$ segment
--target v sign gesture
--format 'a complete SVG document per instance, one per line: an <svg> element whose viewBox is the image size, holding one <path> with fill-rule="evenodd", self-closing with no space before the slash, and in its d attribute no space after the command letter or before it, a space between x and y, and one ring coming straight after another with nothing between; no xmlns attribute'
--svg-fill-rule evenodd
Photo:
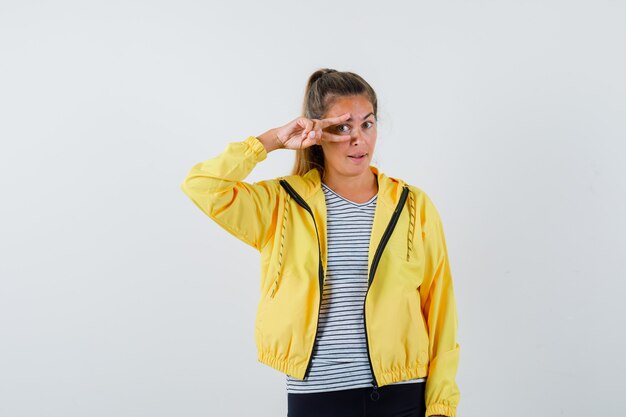
<svg viewBox="0 0 626 417"><path fill-rule="evenodd" d="M350 113L346 113L340 116L322 119L310 119L303 117L299 117L280 127L271 129L257 137L263 144L268 152L277 149L303 149L316 144L320 144L322 140L337 142L349 140L351 135L340 135L329 132L327 128L347 120L350 116Z"/></svg>

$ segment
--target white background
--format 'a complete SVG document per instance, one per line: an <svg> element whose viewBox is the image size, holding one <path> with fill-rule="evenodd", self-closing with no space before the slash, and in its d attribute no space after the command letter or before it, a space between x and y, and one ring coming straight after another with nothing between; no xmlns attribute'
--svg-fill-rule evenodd
<svg viewBox="0 0 626 417"><path fill-rule="evenodd" d="M375 1L262 2L140 1L0 1L0 256L0 416L286 416L285 375L257 362L253 335L259 276L258 253L213 224L179 188L191 165L219 154L227 144L283 124L298 116L307 77L320 67L354 71L369 81L379 95L379 137L374 162L386 174L402 178L426 191L439 209L445 228L459 312L461 416L575 416L626 415L625 385L626 201L626 5L620 1L425 1L399 3ZM293 151L279 150L257 166L249 181L289 174Z"/></svg>

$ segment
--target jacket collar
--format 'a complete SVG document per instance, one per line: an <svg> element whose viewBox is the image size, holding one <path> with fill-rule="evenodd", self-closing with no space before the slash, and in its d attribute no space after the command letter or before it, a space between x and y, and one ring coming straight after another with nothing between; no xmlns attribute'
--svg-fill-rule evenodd
<svg viewBox="0 0 626 417"><path fill-rule="evenodd" d="M385 204L395 206L399 200L402 192L402 187L406 184L403 180L388 176L379 170L376 166L370 165L369 168L377 177L378 183L378 194L377 201L382 202ZM292 175L283 177L306 202L316 197L317 193L321 193L321 178L318 170L313 168L301 176L297 175Z"/></svg>

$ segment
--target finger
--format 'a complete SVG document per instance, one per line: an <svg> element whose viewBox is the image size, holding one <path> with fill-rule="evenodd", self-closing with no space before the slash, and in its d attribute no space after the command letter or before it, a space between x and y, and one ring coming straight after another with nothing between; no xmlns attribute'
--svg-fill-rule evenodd
<svg viewBox="0 0 626 417"><path fill-rule="evenodd" d="M322 140L324 140L330 142L340 142L345 141L350 139L352 137L349 135L341 135L335 134L328 132L323 132L322 136Z"/></svg>
<svg viewBox="0 0 626 417"><path fill-rule="evenodd" d="M306 136L307 137L303 137L303 140L312 140L314 141L315 139L320 137L319 133L315 130L310 130Z"/></svg>
<svg viewBox="0 0 626 417"><path fill-rule="evenodd" d="M321 140L323 133L322 126L319 120L315 120L314 126L312 132L316 133L315 134L313 138L317 144Z"/></svg>
<svg viewBox="0 0 626 417"><path fill-rule="evenodd" d="M305 142L306 144L307 140L306 138L294 138L294 140L293 149L297 150L298 149L303 149L305 146Z"/></svg>
<svg viewBox="0 0 626 417"><path fill-rule="evenodd" d="M311 131L309 135L307 137L300 140L299 149L304 149L316 144L319 140L317 137L317 134L316 136L312 136L313 133L314 135L314 131Z"/></svg>
<svg viewBox="0 0 626 417"><path fill-rule="evenodd" d="M322 119L319 121L323 128L339 123L346 120L351 117L350 116L350 112L342 114L342 115L330 118Z"/></svg>
<svg viewBox="0 0 626 417"><path fill-rule="evenodd" d="M312 120L304 118L302 118L299 122L299 123L303 128L302 134L301 135L302 139L304 139L308 136L314 125Z"/></svg>

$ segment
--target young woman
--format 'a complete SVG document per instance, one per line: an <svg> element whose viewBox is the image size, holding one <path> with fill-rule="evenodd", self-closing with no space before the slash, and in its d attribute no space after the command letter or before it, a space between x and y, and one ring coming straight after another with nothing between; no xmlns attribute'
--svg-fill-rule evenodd
<svg viewBox="0 0 626 417"><path fill-rule="evenodd" d="M242 141L231 142L221 154L193 166L181 188L203 212L236 237L259 250L261 259L261 293L254 327L259 361L286 374L288 417L324 416L329 417L455 416L460 394L455 379L459 358L456 305L442 222L432 201L422 189L385 174L371 164L377 137L377 97L371 86L357 74L326 69L315 71L307 82L302 115L288 123ZM254 183L243 182L254 167L276 149L296 150L293 174Z"/></svg>

